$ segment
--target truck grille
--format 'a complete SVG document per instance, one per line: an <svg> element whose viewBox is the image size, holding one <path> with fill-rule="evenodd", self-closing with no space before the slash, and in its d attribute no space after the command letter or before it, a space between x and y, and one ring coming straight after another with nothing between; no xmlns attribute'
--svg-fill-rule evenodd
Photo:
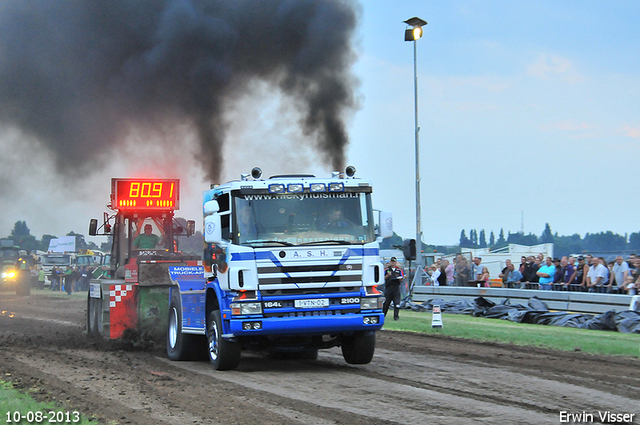
<svg viewBox="0 0 640 425"><path fill-rule="evenodd" d="M278 267L271 264L258 268L258 281L260 290L269 295L278 295L315 294L333 292L352 292L362 285L362 263L324 264L286 265Z"/></svg>
<svg viewBox="0 0 640 425"><path fill-rule="evenodd" d="M360 312L359 309L342 310L322 310L304 311L300 311L284 313L271 313L265 312L263 317L300 317L323 316L339 316L349 314L356 314Z"/></svg>

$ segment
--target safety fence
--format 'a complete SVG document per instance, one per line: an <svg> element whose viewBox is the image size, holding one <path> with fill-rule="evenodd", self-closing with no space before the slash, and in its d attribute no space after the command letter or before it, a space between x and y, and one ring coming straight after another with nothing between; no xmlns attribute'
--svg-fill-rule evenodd
<svg viewBox="0 0 640 425"><path fill-rule="evenodd" d="M498 288L439 286L415 286L411 295L414 302L419 303L434 299L441 299L445 301L470 300L482 297L498 304L508 298L511 304L521 304L526 305L529 299L535 296L546 304L550 310L581 313L598 314L613 310L617 312L629 310L633 297L629 295L589 293L580 292Z"/></svg>

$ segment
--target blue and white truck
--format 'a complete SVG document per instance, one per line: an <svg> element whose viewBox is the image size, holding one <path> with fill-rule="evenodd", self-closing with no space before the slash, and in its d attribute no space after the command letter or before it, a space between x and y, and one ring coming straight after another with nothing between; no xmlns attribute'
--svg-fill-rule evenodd
<svg viewBox="0 0 640 425"><path fill-rule="evenodd" d="M254 168L251 174L243 174L241 180L214 186L203 194L205 253L203 266L170 267L169 272L174 285L171 289L167 333L167 355L172 360L191 359L205 346L214 369L227 370L238 367L242 349L280 353L291 353L304 358L316 358L318 349L341 346L344 359L350 364L365 364L371 361L375 348L375 332L383 326L382 295L377 286L384 283L384 270L379 254L379 242L393 234L391 214L373 210L371 183L354 177L355 168L349 166L345 173L334 172L330 178L317 178L312 175L279 175L263 180L260 169Z"/></svg>

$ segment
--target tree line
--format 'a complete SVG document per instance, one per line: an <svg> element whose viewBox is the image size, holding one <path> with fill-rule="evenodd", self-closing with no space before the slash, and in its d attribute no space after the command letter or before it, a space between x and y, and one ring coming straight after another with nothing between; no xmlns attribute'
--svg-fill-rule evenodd
<svg viewBox="0 0 640 425"><path fill-rule="evenodd" d="M35 236L31 235L30 230L25 221L17 221L12 230L8 236L0 238L2 240L12 241L11 245L20 247L28 252L42 251L46 252L52 239L58 238L58 236L45 233L39 241ZM110 252L112 243L112 236L107 236L107 240L98 245L92 241L87 242L84 235L71 231L64 236L75 236L76 240L76 250L98 250L104 252ZM199 230L192 237L178 236L178 248L184 252L192 252L198 254L203 252L203 234ZM186 220L177 217L175 220L185 222L181 223L186 227Z"/></svg>
<svg viewBox="0 0 640 425"><path fill-rule="evenodd" d="M460 232L459 245L451 246L422 243L422 251L426 253L433 252L448 254L460 252L461 248L489 248L496 250L514 244L530 246L545 243L554 243L554 256L561 256L581 253L598 252L608 252L617 253L626 251L640 253L640 232L636 232L629 235L620 235L609 231L597 233L587 233L583 238L578 234L567 236L560 236L557 232L553 233L548 222L540 236L532 233L514 232L516 233L506 232L501 228L497 238L492 230L487 238L486 230L469 229L468 237L464 229ZM403 243L402 237L394 233L393 237L384 240L381 245L381 249L390 249L397 248L402 249Z"/></svg>
<svg viewBox="0 0 640 425"><path fill-rule="evenodd" d="M621 235L609 231L597 233L587 233L584 238L577 234L566 236L560 236L557 232L553 233L549 224L547 222L540 237L532 233L524 234L523 232L509 233L505 237L503 228L496 239L492 230L488 242L484 228L478 235L476 229L470 229L468 238L464 229L461 231L459 244L460 248L484 248L499 249L511 244L525 245L530 246L545 243L554 243L554 256L561 256L589 252L609 252L640 251L640 231L629 234Z"/></svg>

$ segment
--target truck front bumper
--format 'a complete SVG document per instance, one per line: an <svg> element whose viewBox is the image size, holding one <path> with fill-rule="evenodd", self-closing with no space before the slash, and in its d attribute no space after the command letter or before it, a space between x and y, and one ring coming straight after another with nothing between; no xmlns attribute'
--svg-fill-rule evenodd
<svg viewBox="0 0 640 425"><path fill-rule="evenodd" d="M253 317L231 318L230 323L231 333L236 336L281 335L316 335L363 331L373 331L378 330L383 326L384 316L382 312L377 311L368 313L322 316L282 317Z"/></svg>

